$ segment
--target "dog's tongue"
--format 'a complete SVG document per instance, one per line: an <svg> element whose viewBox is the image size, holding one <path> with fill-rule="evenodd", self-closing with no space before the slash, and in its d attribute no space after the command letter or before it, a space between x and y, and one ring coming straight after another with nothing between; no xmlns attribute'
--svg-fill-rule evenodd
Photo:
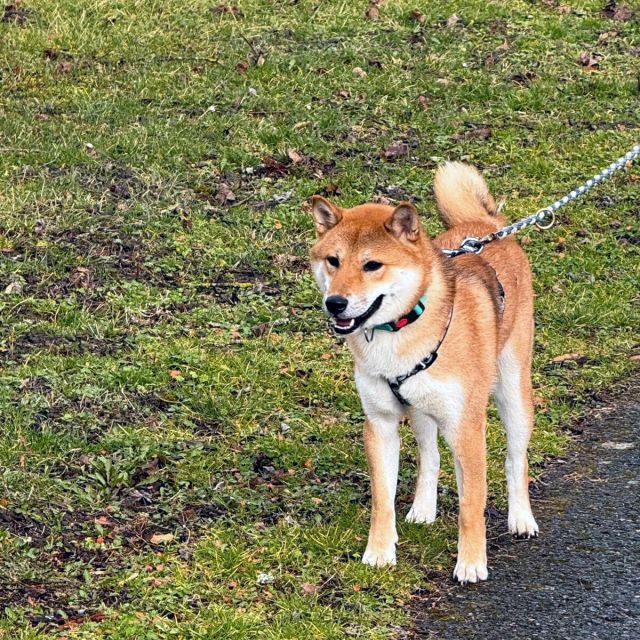
<svg viewBox="0 0 640 640"><path fill-rule="evenodd" d="M335 323L337 326L344 327L348 327L352 324L353 320L351 319L336 319Z"/></svg>

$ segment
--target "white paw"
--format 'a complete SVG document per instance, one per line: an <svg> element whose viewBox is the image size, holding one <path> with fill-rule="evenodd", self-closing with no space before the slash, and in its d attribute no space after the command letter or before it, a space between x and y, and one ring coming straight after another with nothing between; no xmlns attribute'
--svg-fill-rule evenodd
<svg viewBox="0 0 640 640"><path fill-rule="evenodd" d="M368 565L375 567L382 567L396 564L395 544L386 549L374 549L367 547L362 558L362 563Z"/></svg>
<svg viewBox="0 0 640 640"><path fill-rule="evenodd" d="M488 577L488 573L486 561L482 561L473 563L467 563L459 559L453 573L453 577L462 584L473 583L486 580Z"/></svg>
<svg viewBox="0 0 640 640"><path fill-rule="evenodd" d="M508 520L508 528L510 533L519 538L526 538L537 537L539 530L538 526L530 510L531 509L514 509L509 511Z"/></svg>
<svg viewBox="0 0 640 640"><path fill-rule="evenodd" d="M436 518L436 506L423 508L414 504L406 516L406 521L410 523L422 523L426 524L434 522Z"/></svg>

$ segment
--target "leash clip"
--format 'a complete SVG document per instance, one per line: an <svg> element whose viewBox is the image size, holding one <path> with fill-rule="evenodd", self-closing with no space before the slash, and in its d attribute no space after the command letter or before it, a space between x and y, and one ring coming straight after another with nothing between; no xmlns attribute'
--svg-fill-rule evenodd
<svg viewBox="0 0 640 640"><path fill-rule="evenodd" d="M556 220L555 211L550 207L546 207L537 212L536 217L538 219L535 223L536 227L540 230L546 230L551 228L555 224ZM550 214L550 222L544 225L540 223Z"/></svg>
<svg viewBox="0 0 640 640"><path fill-rule="evenodd" d="M484 248L484 244L480 238L474 237L468 237L463 240L460 246L459 250L463 252L463 253L480 254Z"/></svg>

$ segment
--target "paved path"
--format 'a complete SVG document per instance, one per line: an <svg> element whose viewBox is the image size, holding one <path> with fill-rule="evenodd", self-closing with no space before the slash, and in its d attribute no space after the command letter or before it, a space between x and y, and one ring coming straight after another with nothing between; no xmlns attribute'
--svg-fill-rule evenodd
<svg viewBox="0 0 640 640"><path fill-rule="evenodd" d="M490 578L488 582L466 588L452 587L444 601L434 603L426 601L419 611L412 637L448 640L468 639L499 640L581 640L602 639L613 640L640 639L640 380L635 380L610 413L596 412L585 428L584 435L565 464L556 463L544 478L545 487L540 497L534 501L534 512L541 529L541 537L531 541L500 541L497 550L490 551ZM428 613L424 609L430 604L435 607Z"/></svg>

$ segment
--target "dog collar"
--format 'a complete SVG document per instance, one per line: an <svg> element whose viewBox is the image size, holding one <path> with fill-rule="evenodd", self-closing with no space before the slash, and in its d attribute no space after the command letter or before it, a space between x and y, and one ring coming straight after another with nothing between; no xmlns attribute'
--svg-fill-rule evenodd
<svg viewBox="0 0 640 640"><path fill-rule="evenodd" d="M416 321L424 312L426 305L426 294L424 294L410 312L405 315L401 316L398 320L373 326L373 330L382 330L392 332L397 332L402 328Z"/></svg>

